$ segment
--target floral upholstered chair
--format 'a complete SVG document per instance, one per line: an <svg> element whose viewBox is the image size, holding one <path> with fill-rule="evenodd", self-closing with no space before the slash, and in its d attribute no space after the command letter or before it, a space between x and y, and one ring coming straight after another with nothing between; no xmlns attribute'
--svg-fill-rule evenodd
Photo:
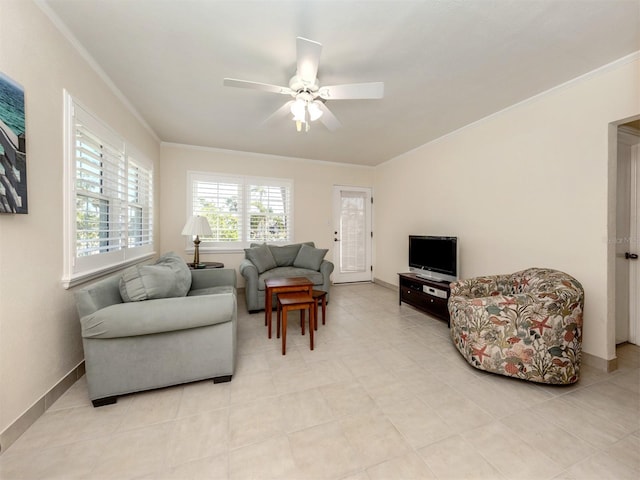
<svg viewBox="0 0 640 480"><path fill-rule="evenodd" d="M530 268L513 274L481 277L457 281L451 284L451 295L448 303L451 320L450 333L456 348L473 367L486 371L530 381L551 384L570 384L578 381L580 368L584 292L580 283L568 274L555 270L539 268Z"/></svg>

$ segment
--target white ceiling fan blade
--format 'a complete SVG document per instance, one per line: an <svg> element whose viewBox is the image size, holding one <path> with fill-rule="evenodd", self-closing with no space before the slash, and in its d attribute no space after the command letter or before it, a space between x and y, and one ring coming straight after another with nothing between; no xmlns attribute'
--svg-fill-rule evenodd
<svg viewBox="0 0 640 480"><path fill-rule="evenodd" d="M279 119L291 114L291 105L296 101L290 100L283 105L279 108L262 122L263 126L264 125L274 120Z"/></svg>
<svg viewBox="0 0 640 480"><path fill-rule="evenodd" d="M223 82L224 86L242 88L252 89L269 92L281 94L291 94L292 92L289 87L285 87L274 85L257 82L236 79L228 78L224 78Z"/></svg>
<svg viewBox="0 0 640 480"><path fill-rule="evenodd" d="M324 86L319 89L318 94L321 98L327 100L350 99L379 99L384 97L384 82L372 82L370 83L352 84L348 84L332 86Z"/></svg>
<svg viewBox="0 0 640 480"><path fill-rule="evenodd" d="M320 43L300 37L297 37L296 41L297 53L297 75L304 83L313 84L316 79L322 46Z"/></svg>
<svg viewBox="0 0 640 480"><path fill-rule="evenodd" d="M325 104L317 100L316 103L322 112L322 115L319 120L331 131L335 131L342 126L341 123L335 116L328 108Z"/></svg>

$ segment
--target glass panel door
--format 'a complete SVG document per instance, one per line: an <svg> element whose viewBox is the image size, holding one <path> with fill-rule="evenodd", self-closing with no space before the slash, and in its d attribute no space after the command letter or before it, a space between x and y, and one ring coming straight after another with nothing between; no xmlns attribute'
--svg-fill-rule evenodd
<svg viewBox="0 0 640 480"><path fill-rule="evenodd" d="M333 275L333 283L339 283L367 281L372 280L371 255L371 190L367 188L339 186L334 186L334 259L335 269Z"/></svg>

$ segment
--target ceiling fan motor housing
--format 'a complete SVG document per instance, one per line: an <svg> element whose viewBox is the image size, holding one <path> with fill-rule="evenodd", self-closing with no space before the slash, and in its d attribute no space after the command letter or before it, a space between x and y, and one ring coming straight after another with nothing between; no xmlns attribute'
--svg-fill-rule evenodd
<svg viewBox="0 0 640 480"><path fill-rule="evenodd" d="M314 79L313 82L306 81L297 75L296 75L291 78L289 82L289 86L292 91L292 96L295 97L299 94L305 92L312 93L316 93L319 89L319 83L317 78ZM312 95L313 99L317 95Z"/></svg>

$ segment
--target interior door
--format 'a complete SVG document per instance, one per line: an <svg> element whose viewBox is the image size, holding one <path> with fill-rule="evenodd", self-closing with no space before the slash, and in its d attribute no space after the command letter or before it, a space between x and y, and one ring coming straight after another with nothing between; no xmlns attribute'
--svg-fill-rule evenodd
<svg viewBox="0 0 640 480"><path fill-rule="evenodd" d="M333 196L334 224L334 263L333 282L338 283L372 281L372 265L371 261L372 241L371 213L372 208L370 188L343 186L334 186Z"/></svg>

